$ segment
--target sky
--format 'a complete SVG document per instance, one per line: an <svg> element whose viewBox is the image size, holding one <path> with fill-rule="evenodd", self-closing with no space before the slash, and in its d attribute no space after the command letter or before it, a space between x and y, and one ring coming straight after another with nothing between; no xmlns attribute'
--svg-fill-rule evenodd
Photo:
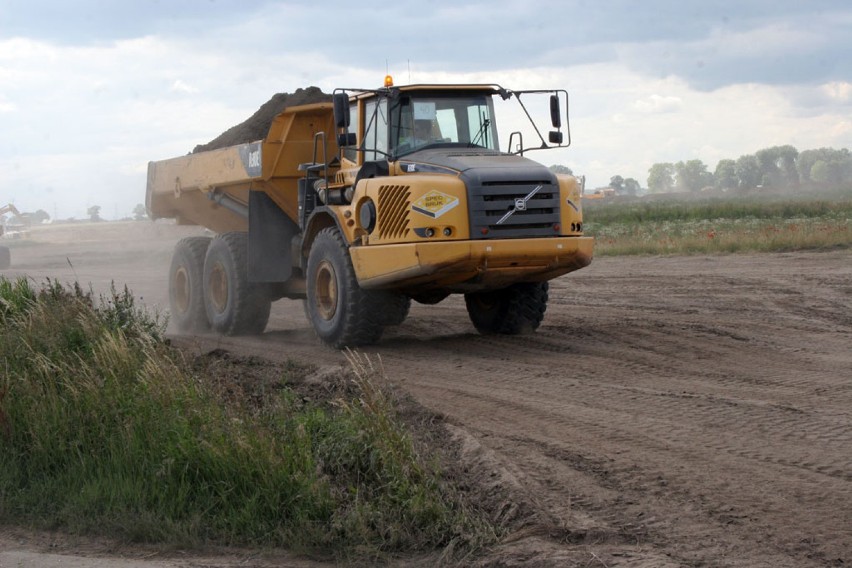
<svg viewBox="0 0 852 568"><path fill-rule="evenodd" d="M127 218L145 196L147 162L182 155L250 116L274 94L314 85L329 93L336 87L379 87L387 70L398 83L496 83L513 90L559 88L570 92L571 147L527 154L546 165L562 164L587 177L587 187L605 186L613 175L636 178L644 188L652 163L701 159L712 172L720 159L735 158L769 146L791 144L800 150L823 147L852 148L852 3L847 0L707 0L700 2L681 0L431 0L384 2L221 0L0 0L0 206L10 201L23 211L43 210L56 219L85 218L88 207L100 205L102 218Z"/></svg>

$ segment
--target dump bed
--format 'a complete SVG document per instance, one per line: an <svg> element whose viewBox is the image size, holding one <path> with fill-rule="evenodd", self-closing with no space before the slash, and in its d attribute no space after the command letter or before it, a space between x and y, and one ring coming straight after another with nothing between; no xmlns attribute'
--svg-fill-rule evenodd
<svg viewBox="0 0 852 568"><path fill-rule="evenodd" d="M273 120L266 139L149 163L146 197L146 205L151 219L174 218L180 223L200 225L217 232L246 231L248 221L241 211L247 211L249 191L264 191L293 221L298 219L298 179L305 174L298 169L299 164L313 162L316 145L317 159L322 160L324 148L326 156L335 156L338 150L334 134L333 110L330 102L286 108ZM315 135L320 132L331 134L324 144L322 137L315 143Z"/></svg>

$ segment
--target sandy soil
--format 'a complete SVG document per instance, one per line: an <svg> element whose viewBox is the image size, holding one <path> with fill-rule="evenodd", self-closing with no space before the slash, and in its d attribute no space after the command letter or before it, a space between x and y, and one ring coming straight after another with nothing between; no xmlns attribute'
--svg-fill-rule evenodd
<svg viewBox="0 0 852 568"><path fill-rule="evenodd" d="M513 494L531 521L477 562L485 566L849 566L852 562L852 251L825 253L598 259L588 268L554 281L545 322L537 334L521 337L484 337L475 333L459 297L434 306L413 305L410 318L367 352L379 354L389 376L428 408L441 413L464 448L472 482L499 485ZM32 233L33 245L13 248L13 274L91 282L96 290L106 290L111 279L126 283L151 306L166 306L166 275L172 246L185 229L130 224L99 229L93 241L83 229L73 240ZM318 344L304 319L300 303L284 301L275 304L268 332L253 338L181 337L176 340L202 353L215 348L277 360L296 358L332 366L341 364L343 356ZM49 554L51 536L0 530L0 566L93 566L102 560L145 556L95 543L63 543L61 562ZM211 566L266 565L249 553L203 559L159 552L143 566ZM297 561L278 556L278 565Z"/></svg>

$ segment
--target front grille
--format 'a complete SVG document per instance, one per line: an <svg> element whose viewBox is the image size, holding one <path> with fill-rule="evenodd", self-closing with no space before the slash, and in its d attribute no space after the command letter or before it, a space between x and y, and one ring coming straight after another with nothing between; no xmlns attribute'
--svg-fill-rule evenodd
<svg viewBox="0 0 852 568"><path fill-rule="evenodd" d="M548 179L525 181L485 181L478 185L469 187L469 201L471 224L471 238L503 238L545 236L553 236L559 232L553 229L560 223L560 207L558 186ZM542 187L531 197L527 198L538 186ZM515 207L523 201L524 209ZM510 215L506 216L510 211L515 211Z"/></svg>
<svg viewBox="0 0 852 568"><path fill-rule="evenodd" d="M408 216L411 204L410 193L410 186L404 185L382 185L378 191L377 233L380 239L398 239L407 237L410 230Z"/></svg>

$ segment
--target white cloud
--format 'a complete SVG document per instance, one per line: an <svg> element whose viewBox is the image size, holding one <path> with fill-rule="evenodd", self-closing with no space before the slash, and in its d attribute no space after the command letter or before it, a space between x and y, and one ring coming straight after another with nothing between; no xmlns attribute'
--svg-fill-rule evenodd
<svg viewBox="0 0 852 568"><path fill-rule="evenodd" d="M832 100L840 102L852 102L852 83L841 81L835 81L823 85L822 88L823 92Z"/></svg>
<svg viewBox="0 0 852 568"><path fill-rule="evenodd" d="M650 114L657 114L662 113L675 112L683 106L683 102L679 97L673 96L665 96L653 94L643 99L637 100L632 104L633 108L640 112Z"/></svg>
<svg viewBox="0 0 852 568"><path fill-rule="evenodd" d="M183 93L187 94L191 94L199 92L198 89L190 85L179 79L176 79L172 84L170 90L173 92Z"/></svg>

